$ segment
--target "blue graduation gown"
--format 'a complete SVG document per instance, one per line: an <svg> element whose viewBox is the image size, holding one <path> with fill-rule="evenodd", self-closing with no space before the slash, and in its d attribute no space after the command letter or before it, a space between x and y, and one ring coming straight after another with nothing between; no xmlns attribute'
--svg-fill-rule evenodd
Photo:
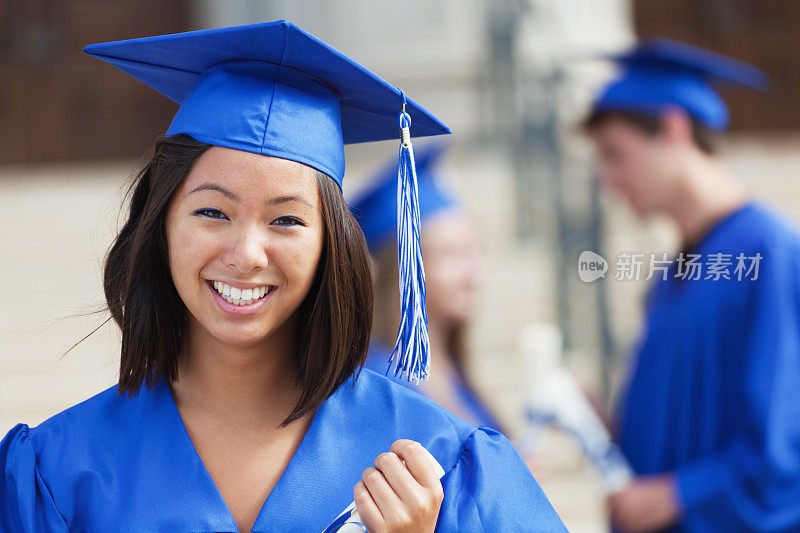
<svg viewBox="0 0 800 533"><path fill-rule="evenodd" d="M710 253L732 254L731 279L674 280L677 264L672 264L667 281L658 280L651 290L645 332L641 338L627 390L622 397L617 435L623 451L638 474L677 473L676 495L684 514L681 524L671 531L713 532L777 532L800 531L800 241L791 224L758 202L751 201L724 218L711 229L693 253L701 253L706 264ZM762 256L757 279L745 277L740 282L733 274L737 254L749 257Z"/></svg>
<svg viewBox="0 0 800 533"><path fill-rule="evenodd" d="M136 398L119 395L115 385L32 428L20 423L10 430L0 444L0 532L77 531L157 531L236 532L235 521L189 438L167 382L162 378L152 392L143 386ZM436 531L566 531L544 494L509 442L494 430L472 426L424 398L364 368L358 380L352 378L331 395L317 411L304 438L259 513L252 531L322 531L353 499L353 488L365 468L398 437L421 441L444 467L444 498Z"/></svg>
<svg viewBox="0 0 800 533"><path fill-rule="evenodd" d="M463 407L472 414L477 425L488 427L503 433L503 429L498 420L494 417L486 404L478 397L473 389L464 381L456 378L453 383L456 394ZM425 394L423 388L412 381L408 381L405 377L395 377L391 370L387 376L388 358L392 350L381 344L375 343L370 346L370 353L364 366L401 384L421 394Z"/></svg>

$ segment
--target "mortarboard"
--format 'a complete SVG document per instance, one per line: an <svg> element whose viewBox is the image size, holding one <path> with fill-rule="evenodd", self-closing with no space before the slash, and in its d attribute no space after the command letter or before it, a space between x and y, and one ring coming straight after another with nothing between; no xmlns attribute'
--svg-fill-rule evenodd
<svg viewBox="0 0 800 533"><path fill-rule="evenodd" d="M373 253L396 236L397 226L397 196L395 182L398 170L396 161L389 161L374 176L364 190L360 191L349 203L350 209L362 229L370 249ZM439 177L434 168L448 147L443 143L430 143L415 152L418 183L418 197L421 222L434 213L458 206L457 200L439 183Z"/></svg>
<svg viewBox="0 0 800 533"><path fill-rule="evenodd" d="M180 107L167 131L167 135L186 133L201 142L294 160L311 166L331 176L340 186L344 175L344 144L394 139L399 137L397 113L403 102L402 92L340 52L288 21L275 22L195 31L87 45L84 51L121 69L178 103ZM405 109L414 120L413 137L451 133L437 118L407 98Z"/></svg>
<svg viewBox="0 0 800 533"><path fill-rule="evenodd" d="M681 107L691 116L713 130L724 130L728 123L728 108L713 84L736 84L765 91L769 80L763 71L753 66L695 46L663 38L654 38L641 41L628 52L607 57L622 66L621 75L606 86L600 93L593 106L595 111L634 111L648 113L659 113L671 106Z"/></svg>
<svg viewBox="0 0 800 533"><path fill-rule="evenodd" d="M87 45L84 51L115 66L181 104L165 135L186 134L201 142L300 162L328 174L341 189L345 168L343 144L401 138L397 190L400 201L397 209L402 311L403 318L391 360L399 353L397 373L407 373L409 379L427 379L429 345L424 301L425 289L419 238L419 212L411 130L412 116L414 137L451 133L447 126L400 91L353 60L287 20L188 32Z"/></svg>

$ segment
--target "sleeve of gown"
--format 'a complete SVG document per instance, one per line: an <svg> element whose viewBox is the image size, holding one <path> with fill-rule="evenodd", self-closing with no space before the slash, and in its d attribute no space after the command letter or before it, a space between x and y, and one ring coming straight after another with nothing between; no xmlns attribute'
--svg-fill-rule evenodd
<svg viewBox="0 0 800 533"><path fill-rule="evenodd" d="M676 472L678 500L683 509L685 529L689 531L729 531L784 532L800 530L800 284L800 262L793 248L772 251L763 258L760 276L753 281L748 299L743 335L744 349L741 358L731 359L727 373L720 380L731 379L738 389L727 408L736 410L736 438L723 445L719 453L686 465Z"/></svg>
<svg viewBox="0 0 800 533"><path fill-rule="evenodd" d="M0 531L17 533L60 532L69 530L66 523L56 507L50 492L38 470L36 455L29 434L29 427L25 424L19 423L9 431L0 443L0 471L3 475L0 479Z"/></svg>
<svg viewBox="0 0 800 533"><path fill-rule="evenodd" d="M479 427L464 442L457 462L442 478L444 496L436 531L476 532L481 531L509 531L566 532L565 527L529 470L509 441L503 435L488 427Z"/></svg>

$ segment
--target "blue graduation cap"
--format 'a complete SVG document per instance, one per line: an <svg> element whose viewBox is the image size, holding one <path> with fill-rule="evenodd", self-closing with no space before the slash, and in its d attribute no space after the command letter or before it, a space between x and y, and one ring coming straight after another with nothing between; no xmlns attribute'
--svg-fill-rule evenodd
<svg viewBox="0 0 800 533"><path fill-rule="evenodd" d="M425 291L419 237L419 212L411 130L412 116L414 137L451 133L447 126L400 91L353 60L288 21L271 22L148 37L87 45L84 51L123 70L181 105L165 134L187 134L201 142L300 162L328 174L341 189L345 168L343 144L386 140L400 137L398 187L400 277L402 282L403 320L392 357L399 353L398 370L417 380L427 378L429 346L424 301Z"/></svg>
<svg viewBox="0 0 800 533"><path fill-rule="evenodd" d="M622 74L601 91L593 106L595 111L633 111L647 113L659 113L671 106L681 107L690 115L713 130L723 130L727 127L729 116L727 106L715 88L714 84L731 84L766 90L769 80L763 71L753 66L695 46L663 38L641 40L635 47L626 53L608 56L622 67Z"/></svg>
<svg viewBox="0 0 800 533"><path fill-rule="evenodd" d="M344 175L344 144L395 139L399 134L397 113L405 100L405 110L414 120L413 136L426 136L450 133L449 129L435 117L410 99L405 99L401 91L340 52L288 21L264 23L196 31L87 45L84 51L121 69L178 103L180 107L167 131L167 135L185 133L202 142L293 160L309 165L331 176L340 186Z"/></svg>
<svg viewBox="0 0 800 533"><path fill-rule="evenodd" d="M397 235L397 202L396 179L398 168L397 161L389 161L375 175L364 190L360 191L349 203L350 209L363 231L370 249L373 253ZM418 197L421 223L430 215L459 205L454 197L442 187L434 168L448 147L443 143L429 143L416 152L416 166L418 181Z"/></svg>

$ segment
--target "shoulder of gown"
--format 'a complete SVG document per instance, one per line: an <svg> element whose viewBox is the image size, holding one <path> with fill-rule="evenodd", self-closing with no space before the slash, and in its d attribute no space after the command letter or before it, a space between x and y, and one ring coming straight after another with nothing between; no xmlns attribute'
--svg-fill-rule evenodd
<svg viewBox="0 0 800 533"><path fill-rule="evenodd" d="M85 441L102 429L114 417L98 420L103 414L110 415L114 410L111 406L116 400L116 384L100 393L56 414L35 427L20 422L9 430L0 443L0 469L3 473L0 483L0 531L27 532L50 531L68 531L68 523L56 504L49 481L80 459L80 454L92 449L91 443L81 446L65 446L65 444Z"/></svg>
<svg viewBox="0 0 800 533"><path fill-rule="evenodd" d="M714 240L713 247L730 248L726 250L709 249L710 252L725 251L739 253L751 253L778 248L785 248L790 254L797 254L800 250L800 230L790 215L782 210L765 204L757 200L751 200L740 210L739 215L728 225L719 232L718 238Z"/></svg>
<svg viewBox="0 0 800 533"><path fill-rule="evenodd" d="M386 450L395 438L410 438L423 444L441 464L446 473L442 478L444 496L436 531L533 531L567 531L530 471L508 439L496 430L485 426L475 427L424 396L368 369L363 369L359 381L374 405L365 411L375 410L375 414L381 413L391 422L385 425L387 435L384 445ZM384 450L375 450L374 457Z"/></svg>
<svg viewBox="0 0 800 533"><path fill-rule="evenodd" d="M480 424L503 432L503 427L480 397L475 392L468 382L456 378L454 383L459 399L467 409L473 411L476 421ZM417 384L404 378L396 377L389 371L388 357L392 350L379 343L372 343L370 347L368 356L363 366L407 388L426 396L425 391Z"/></svg>

